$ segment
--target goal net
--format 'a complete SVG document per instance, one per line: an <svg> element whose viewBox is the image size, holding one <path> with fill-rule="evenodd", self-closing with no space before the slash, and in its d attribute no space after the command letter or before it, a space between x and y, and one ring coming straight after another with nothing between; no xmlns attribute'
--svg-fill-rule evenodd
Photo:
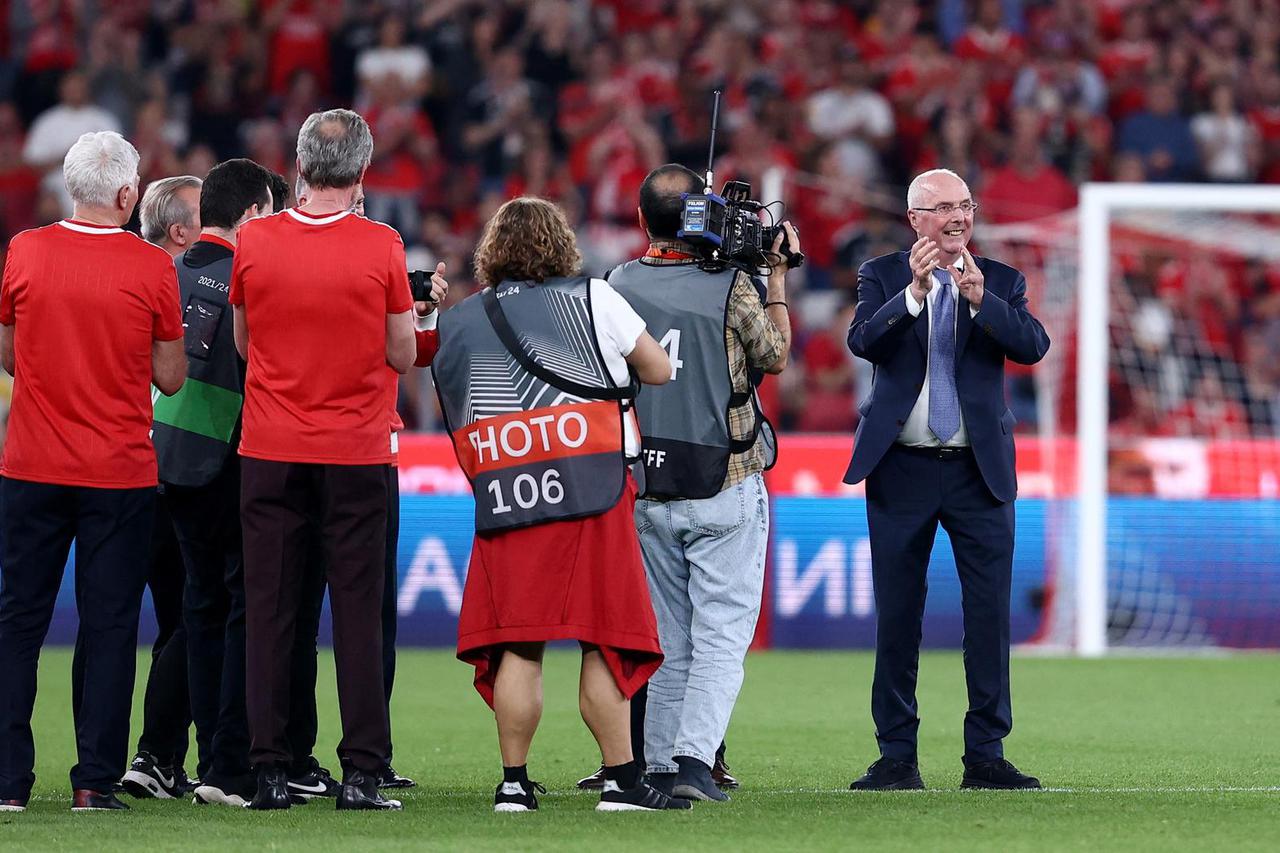
<svg viewBox="0 0 1280 853"><path fill-rule="evenodd" d="M1008 392L1020 423L1020 536L1026 523L1044 525L1030 540L1042 548L1046 579L1035 604L1042 609L1041 628L1031 643L1097 655L1109 649L1280 648L1280 305L1280 187L1111 185L1086 185L1079 210L1038 221L981 227L975 237L980 252L1007 261L1026 273L1032 306L1054 341L1050 353L1034 370L1011 373Z"/></svg>

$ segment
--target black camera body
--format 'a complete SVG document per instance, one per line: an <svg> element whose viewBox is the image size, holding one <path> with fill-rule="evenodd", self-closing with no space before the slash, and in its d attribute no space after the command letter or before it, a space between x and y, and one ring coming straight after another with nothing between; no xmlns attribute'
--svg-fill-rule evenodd
<svg viewBox="0 0 1280 853"><path fill-rule="evenodd" d="M433 297L431 279L433 272L421 270L409 270L408 274L411 294L414 302L424 301L436 306L437 300Z"/></svg>
<svg viewBox="0 0 1280 853"><path fill-rule="evenodd" d="M753 273L771 265L769 257L774 242L783 227L779 224L765 224L758 215L766 206L750 198L751 188L749 183L742 181L727 181L718 196L708 188L704 193L683 193L682 228L676 233L679 238L702 250L704 262L709 265L732 266ZM790 270L799 267L805 260L802 252L794 251L784 236L781 252Z"/></svg>

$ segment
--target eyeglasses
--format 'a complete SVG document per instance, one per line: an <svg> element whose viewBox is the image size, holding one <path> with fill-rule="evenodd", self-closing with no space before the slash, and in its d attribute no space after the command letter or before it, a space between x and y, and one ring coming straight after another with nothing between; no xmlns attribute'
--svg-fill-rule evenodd
<svg viewBox="0 0 1280 853"><path fill-rule="evenodd" d="M911 209L918 211L936 213L943 216L949 216L958 210L966 214L971 214L977 211L979 204L973 201L965 201L958 203L943 203L931 208L916 207Z"/></svg>

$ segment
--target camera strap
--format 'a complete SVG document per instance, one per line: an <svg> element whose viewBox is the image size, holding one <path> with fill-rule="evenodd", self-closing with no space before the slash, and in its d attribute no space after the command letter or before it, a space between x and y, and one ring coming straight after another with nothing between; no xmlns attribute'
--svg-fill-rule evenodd
<svg viewBox="0 0 1280 853"><path fill-rule="evenodd" d="M490 324L503 345L524 370L543 382L564 392L583 399L622 401L633 398L640 392L639 378L631 371L629 385L622 387L608 388L587 386L558 376L541 365L527 353L507 320L494 290L490 287L482 291L481 298Z"/></svg>

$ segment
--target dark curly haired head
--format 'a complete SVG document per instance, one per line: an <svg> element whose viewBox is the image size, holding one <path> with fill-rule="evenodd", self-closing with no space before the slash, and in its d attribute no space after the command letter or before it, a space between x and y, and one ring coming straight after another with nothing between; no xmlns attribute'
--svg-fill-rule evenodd
<svg viewBox="0 0 1280 853"><path fill-rule="evenodd" d="M551 278L572 276L579 272L583 263L574 233L561 209L549 201L531 197L520 197L504 203L486 225L475 252L474 263L477 278L482 284L495 285L505 280L542 282Z"/></svg>

